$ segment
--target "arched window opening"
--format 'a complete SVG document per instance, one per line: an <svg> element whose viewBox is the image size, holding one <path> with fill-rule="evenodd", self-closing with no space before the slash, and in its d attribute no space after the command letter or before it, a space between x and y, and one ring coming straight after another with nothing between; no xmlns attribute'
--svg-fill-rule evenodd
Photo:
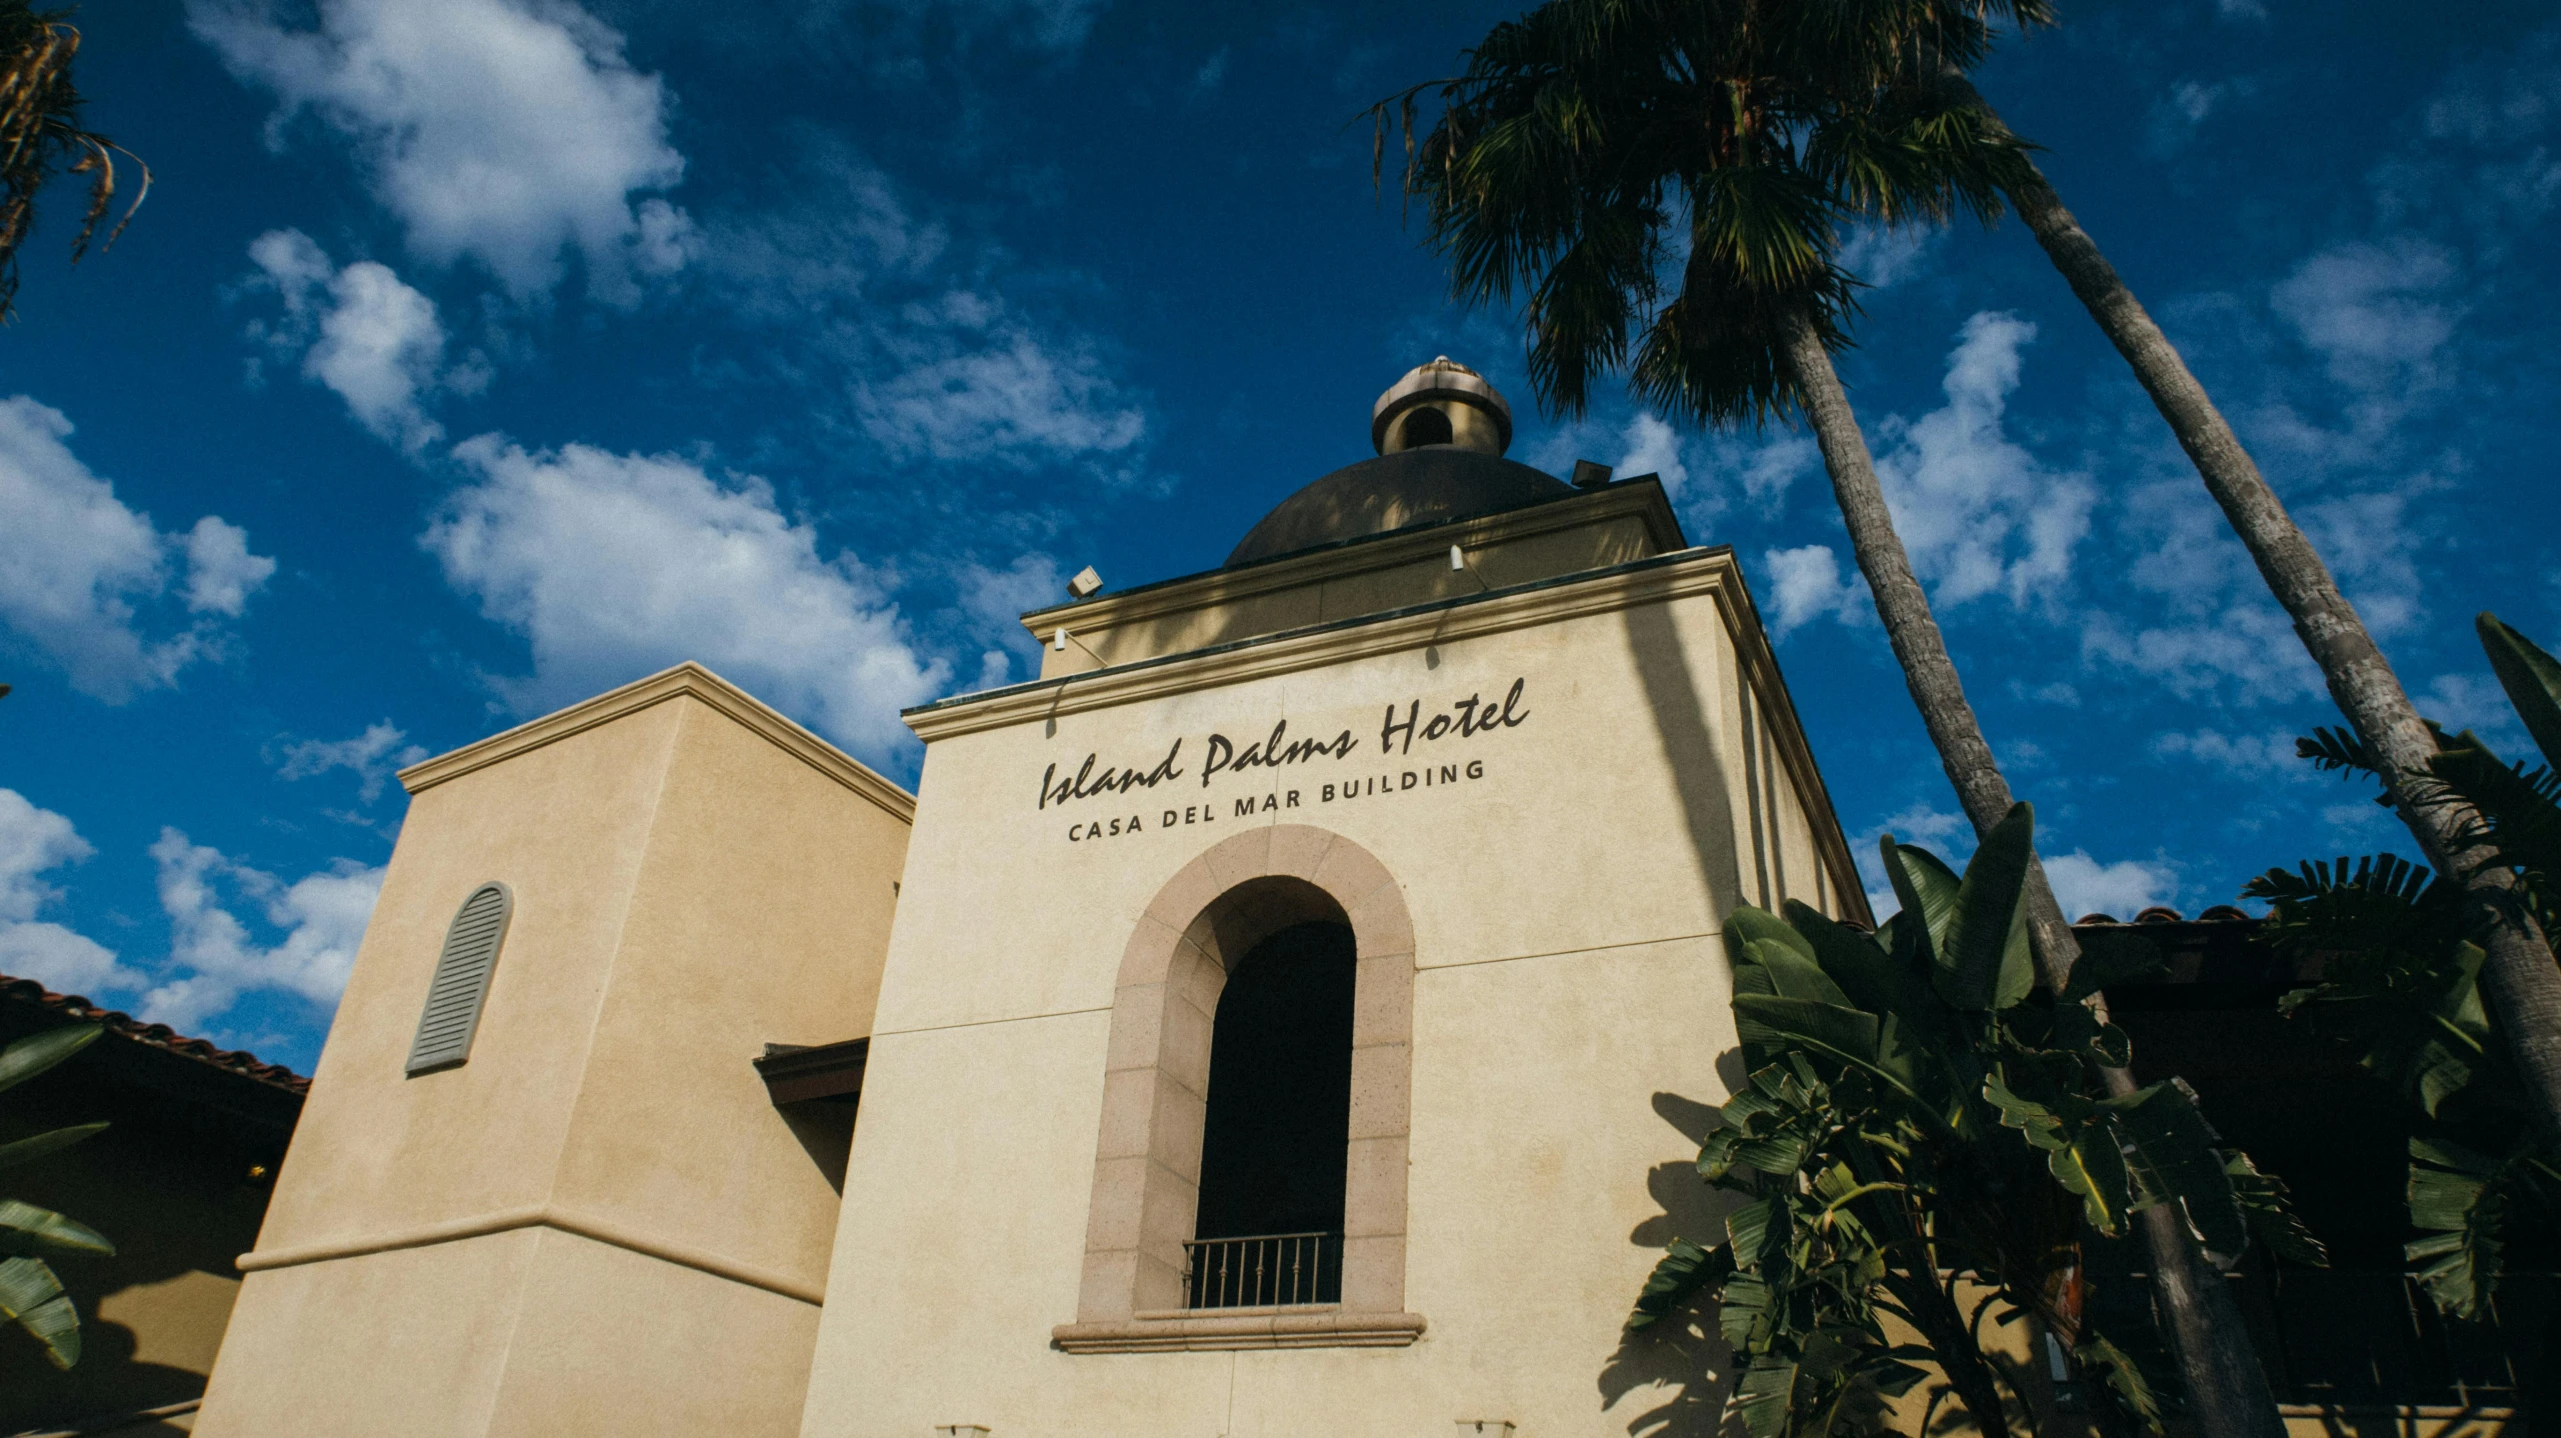
<svg viewBox="0 0 2561 1438"><path fill-rule="evenodd" d="M1186 1307L1202 1308L1339 1302L1340 1298L1357 948L1351 928L1337 921L1292 924L1257 942L1229 975L1214 1016L1195 1240L1187 1252Z"/></svg>
<svg viewBox="0 0 2561 1438"><path fill-rule="evenodd" d="M1454 443L1454 431L1449 417L1437 407L1427 405L1411 410L1401 424L1402 447L1409 449L1432 445L1448 445Z"/></svg>

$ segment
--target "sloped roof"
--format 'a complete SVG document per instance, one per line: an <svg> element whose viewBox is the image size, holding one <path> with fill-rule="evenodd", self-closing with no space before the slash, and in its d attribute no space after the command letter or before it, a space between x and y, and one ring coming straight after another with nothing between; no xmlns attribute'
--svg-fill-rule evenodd
<svg viewBox="0 0 2561 1438"><path fill-rule="evenodd" d="M263 1062L247 1051L222 1049L206 1040L184 1036L165 1024L145 1022L120 1011L101 1008L84 996L55 993L34 980L0 974L0 999L58 1016L63 1020L97 1024L109 1034L301 1096L307 1093L311 1080L282 1065Z"/></svg>

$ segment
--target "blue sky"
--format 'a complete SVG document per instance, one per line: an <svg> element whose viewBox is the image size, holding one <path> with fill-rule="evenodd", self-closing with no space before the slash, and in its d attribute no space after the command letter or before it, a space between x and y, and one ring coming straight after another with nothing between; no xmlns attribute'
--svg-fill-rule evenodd
<svg viewBox="0 0 2561 1438"><path fill-rule="evenodd" d="M1828 782L1866 862L1881 830L1963 852L1962 824L1853 573L1811 442L1791 434L1688 434L1612 395L1579 424L1536 416L1512 317L1451 309L1439 265L1369 188L1366 102L1452 68L1505 5L1173 5L1141 0L950 0L707 7L656 0L136 0L81 15L90 121L150 160L158 184L114 253L63 263L75 192L59 188L26 254L19 320L0 344L0 796L0 967L308 1068L403 813L391 769L685 658L700 659L904 782L919 763L898 708L1033 671L1014 617L1090 562L1116 587L1213 567L1257 516L1304 481L1365 455L1368 402L1409 365L1444 352L1487 371L1523 417L1514 456L1559 472L1578 457L1665 474L1693 542L1733 544L1760 598ZM1981 82L2172 335L2339 573L2427 712L2521 750L2469 633L2477 609L2561 638L2546 450L2561 261L2541 236L2561 203L2561 28L2545 9L2171 1L2066 7L2066 25L2007 45ZM2220 903L2271 862L2408 844L2381 809L2291 759L2291 736L2334 718L2308 662L2152 410L2016 222L1856 242L1868 313L1844 372L1969 689L2074 910Z"/></svg>

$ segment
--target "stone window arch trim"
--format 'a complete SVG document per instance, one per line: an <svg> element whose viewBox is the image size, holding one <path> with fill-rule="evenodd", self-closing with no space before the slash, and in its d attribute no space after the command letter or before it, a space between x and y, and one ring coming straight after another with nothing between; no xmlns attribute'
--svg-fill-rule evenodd
<svg viewBox="0 0 2561 1438"><path fill-rule="evenodd" d="M1134 925L1117 976L1076 1321L1053 1329L1055 1346L1077 1352L1411 1344L1425 1321L1403 1309L1415 934L1401 886L1382 862L1353 840L1316 826L1281 824L1236 834L1196 856L1163 885ZM1271 932L1314 919L1350 926L1357 946L1341 1303L1252 1310L1182 1310L1182 1241L1191 1237L1197 1205L1211 1028L1229 967Z"/></svg>

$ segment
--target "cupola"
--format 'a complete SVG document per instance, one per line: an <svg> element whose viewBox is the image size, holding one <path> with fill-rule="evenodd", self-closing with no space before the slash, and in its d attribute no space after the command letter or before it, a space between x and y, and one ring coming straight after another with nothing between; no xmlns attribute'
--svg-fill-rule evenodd
<svg viewBox="0 0 2561 1438"><path fill-rule="evenodd" d="M1512 414L1502 395L1476 371L1442 356L1409 371L1379 397L1373 407L1371 437L1378 456L1339 469L1302 488L1271 511L1239 543L1226 561L1229 567L1414 526L1496 512L1574 492L1566 484L1534 468L1503 457L1512 437Z"/></svg>
<svg viewBox="0 0 2561 1438"><path fill-rule="evenodd" d="M1408 372L1380 396L1374 405L1371 429L1374 451L1383 456L1431 446L1451 446L1499 457L1507 451L1513 432L1511 411L1502 395L1476 371L1443 355Z"/></svg>

